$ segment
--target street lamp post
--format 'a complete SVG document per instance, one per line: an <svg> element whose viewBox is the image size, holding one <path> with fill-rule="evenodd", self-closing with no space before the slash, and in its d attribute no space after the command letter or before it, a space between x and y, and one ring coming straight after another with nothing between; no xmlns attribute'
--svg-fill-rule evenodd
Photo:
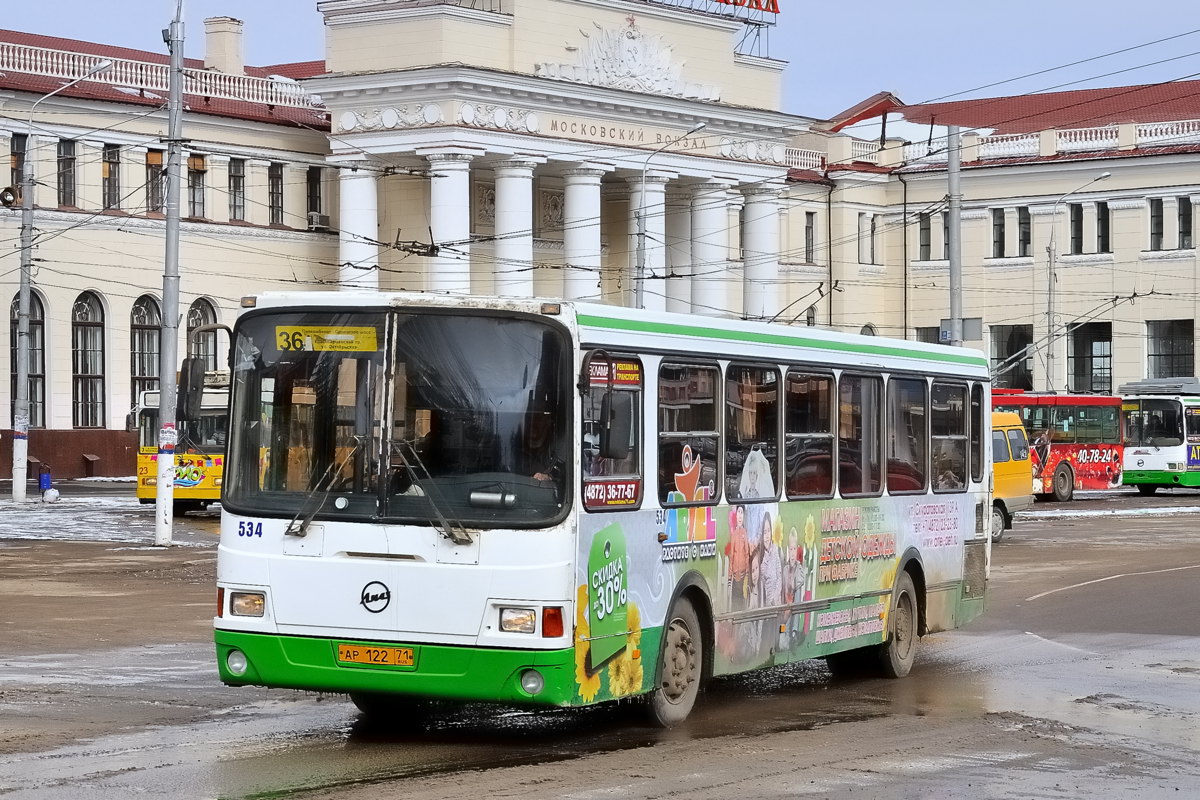
<svg viewBox="0 0 1200 800"><path fill-rule="evenodd" d="M1069 197L1097 182L1109 178L1112 173L1106 171L1078 187L1064 194L1056 200L1052 207L1051 218L1051 232L1047 246L1048 262L1047 323L1047 373L1046 377L1047 391L1054 391L1055 348L1054 299L1056 277L1055 273L1056 259L1056 246L1055 242L1057 211L1060 204Z"/></svg>
<svg viewBox="0 0 1200 800"><path fill-rule="evenodd" d="M671 146L677 144L693 134L706 127L706 122L699 122L679 137L667 141L651 153L645 158L639 184L638 205L636 212L636 237L635 308L644 308L644 287L646 263L646 231L645 206L646 184L648 165L652 158Z"/></svg>
<svg viewBox="0 0 1200 800"><path fill-rule="evenodd" d="M34 112L39 104L58 93L112 66L112 60L103 60L95 64L85 73L37 99L29 109L20 187L22 203L20 239L20 261L16 355L16 391L14 401L13 430L12 498L14 502L26 501L27 489L28 433L30 409L29 382L30 352L29 329L33 237L33 198L34 176L32 150Z"/></svg>

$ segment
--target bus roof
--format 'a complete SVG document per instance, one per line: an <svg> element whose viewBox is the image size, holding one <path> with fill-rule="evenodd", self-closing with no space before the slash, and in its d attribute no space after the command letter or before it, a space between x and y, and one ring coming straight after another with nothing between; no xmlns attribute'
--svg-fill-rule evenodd
<svg viewBox="0 0 1200 800"><path fill-rule="evenodd" d="M992 394L992 407L1033 406L1116 406L1120 404L1121 397L1113 395L1081 394L1063 394L1043 392L1028 392L1024 390L995 388Z"/></svg>
<svg viewBox="0 0 1200 800"><path fill-rule="evenodd" d="M1180 395L1200 395L1200 379L1193 377L1184 377L1180 378L1165 378L1147 379L1125 383L1119 386L1118 390L1122 395L1149 394Z"/></svg>
<svg viewBox="0 0 1200 800"><path fill-rule="evenodd" d="M639 309L597 303L546 298L504 298L485 296L451 296L419 293L344 291L268 292L243 300L244 310L289 307L337 306L359 309L413 306L499 310L555 316L577 331L582 345L645 350L648 336L653 338L652 349L693 351L698 355L735 356L772 351L771 358L823 361L843 364L850 359L855 365L900 367L988 379L990 375L988 357L979 350L834 331L810 327L793 328L783 324Z"/></svg>

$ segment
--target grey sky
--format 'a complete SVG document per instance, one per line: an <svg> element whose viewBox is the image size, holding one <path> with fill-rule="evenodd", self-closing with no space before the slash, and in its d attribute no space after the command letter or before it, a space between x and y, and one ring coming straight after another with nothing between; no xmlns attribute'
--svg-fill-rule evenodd
<svg viewBox="0 0 1200 800"><path fill-rule="evenodd" d="M779 26L770 31L770 55L791 63L785 74L783 111L825 119L879 91L891 91L908 104L971 92L957 97L1013 95L1047 90L1129 85L1200 77L1200 30L1195 0L1162 0L1143 7L1113 0L1010 0L1002 4L973 4L950 0L924 0L918 3L840 2L803 3L780 0ZM0 27L164 52L160 31L169 24L175 8L175 0L49 0L27 3L4 0ZM185 0L188 56L203 56L203 18L225 14L245 20L246 63L258 65L323 58L323 25L314 0ZM1095 58L1169 37L1177 38L1112 56ZM1010 79L1043 70L1053 71L1016 81ZM1066 69L1054 69L1072 62L1097 59ZM979 92L971 89L1003 81L1000 85Z"/></svg>

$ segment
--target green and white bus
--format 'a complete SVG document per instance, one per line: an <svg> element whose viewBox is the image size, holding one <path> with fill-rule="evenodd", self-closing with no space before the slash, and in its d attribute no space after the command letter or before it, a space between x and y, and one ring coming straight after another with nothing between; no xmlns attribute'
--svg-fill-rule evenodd
<svg viewBox="0 0 1200 800"><path fill-rule="evenodd" d="M637 697L663 726L684 720L708 679L803 659L825 658L833 672L870 670L900 678L912 667L919 636L964 625L984 610L990 552L990 383L987 357L974 350L774 325L571 302L344 291L266 294L244 299L231 350L231 418L218 563L217 661L223 682L347 693L365 713L417 709L428 699L573 706Z"/></svg>
<svg viewBox="0 0 1200 800"><path fill-rule="evenodd" d="M1152 495L1160 488L1185 487L1200 487L1200 379L1192 378L1149 379L1122 384L1119 389L1124 427L1124 450L1123 483L1128 486L1135 486L1142 495Z"/></svg>

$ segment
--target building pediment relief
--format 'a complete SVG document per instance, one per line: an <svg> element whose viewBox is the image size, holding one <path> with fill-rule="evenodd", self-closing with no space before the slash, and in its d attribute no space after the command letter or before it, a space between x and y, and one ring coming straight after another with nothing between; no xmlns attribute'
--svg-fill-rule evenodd
<svg viewBox="0 0 1200 800"><path fill-rule="evenodd" d="M344 132L361 132L430 126L439 124L444 121L442 110L437 104L420 104L416 105L404 105L342 112L337 118L337 130Z"/></svg>
<svg viewBox="0 0 1200 800"><path fill-rule="evenodd" d="M675 60L671 48L661 36L647 36L637 26L634 18L630 16L626 27L615 29L602 27L595 22L593 31L579 31L584 41L575 49L578 62L571 64L546 62L535 65L535 74L540 77L610 88L677 97L715 101L720 99L719 87L686 82L682 77L684 62Z"/></svg>

